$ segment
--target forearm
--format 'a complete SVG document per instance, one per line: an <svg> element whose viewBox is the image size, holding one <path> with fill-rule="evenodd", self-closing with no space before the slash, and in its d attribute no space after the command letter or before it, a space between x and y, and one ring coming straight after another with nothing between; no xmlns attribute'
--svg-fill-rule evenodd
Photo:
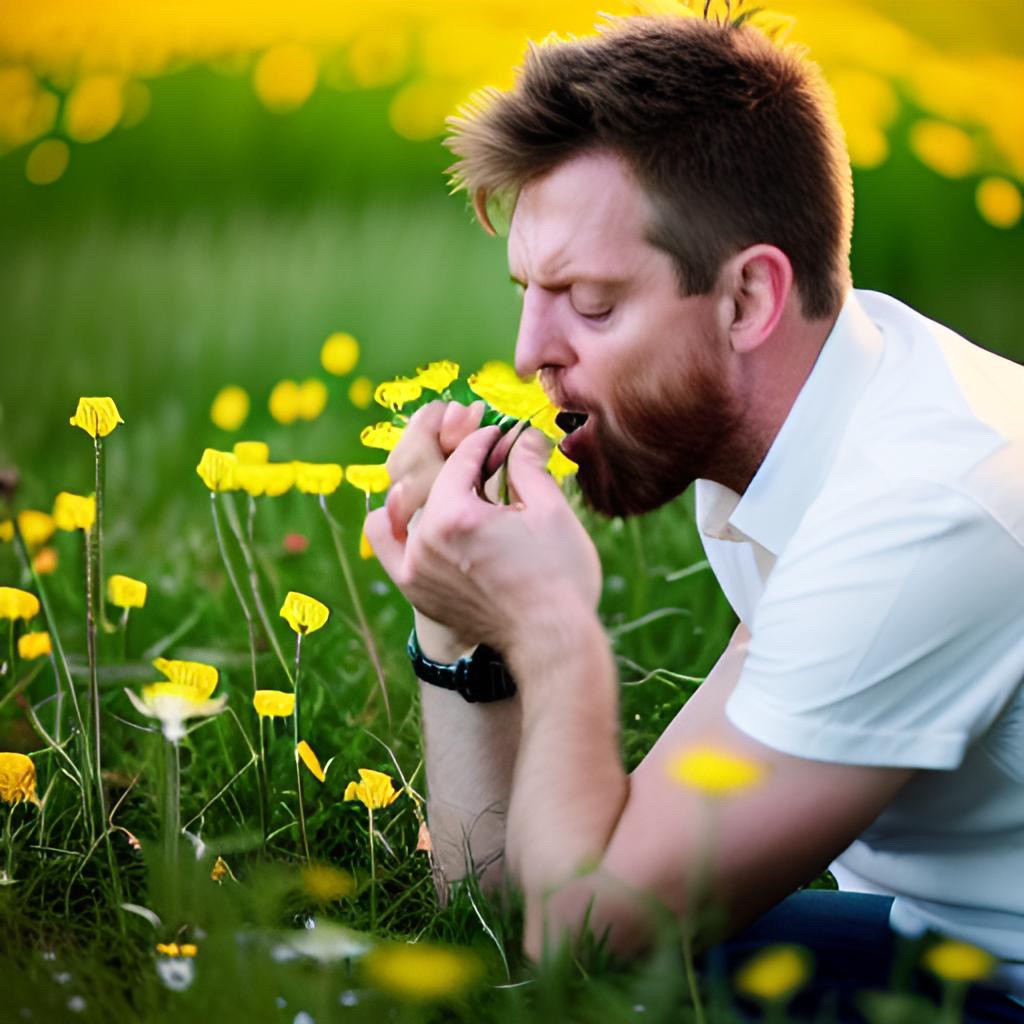
<svg viewBox="0 0 1024 1024"><path fill-rule="evenodd" d="M523 727L509 814L508 855L511 870L521 884L526 904L526 950L533 956L539 955L548 896L573 878L599 864L627 799L628 783L619 752L618 697L617 675L605 634L594 612L587 612L551 625L509 654L523 697Z"/></svg>
<svg viewBox="0 0 1024 1024"><path fill-rule="evenodd" d="M485 889L494 889L503 880L506 824L514 767L521 727L521 701L519 696L488 703L468 703L457 693L421 682L420 687L428 792L428 819L435 860L448 883L476 873ZM447 645L446 638L419 623L417 627L424 652L434 660L452 662L465 652Z"/></svg>

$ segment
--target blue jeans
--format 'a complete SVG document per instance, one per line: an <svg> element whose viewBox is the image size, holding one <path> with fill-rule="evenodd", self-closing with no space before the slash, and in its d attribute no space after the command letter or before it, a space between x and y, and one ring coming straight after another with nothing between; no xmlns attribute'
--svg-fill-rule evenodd
<svg viewBox="0 0 1024 1024"><path fill-rule="evenodd" d="M866 989L920 993L938 1002L942 992L936 980L917 966L925 940L904 940L889 928L890 897L823 890L803 890L788 897L740 934L705 954L704 969L712 988L730 978L734 971L760 948L777 943L794 943L809 949L815 958L815 975L789 1006L790 1020L833 1021L839 1024L864 1024L865 1020L857 1008L857 995ZM965 1024L1024 1024L1024 1006L992 988L974 985L969 990L962 1019ZM760 1020L756 1005L743 1004L750 1021Z"/></svg>

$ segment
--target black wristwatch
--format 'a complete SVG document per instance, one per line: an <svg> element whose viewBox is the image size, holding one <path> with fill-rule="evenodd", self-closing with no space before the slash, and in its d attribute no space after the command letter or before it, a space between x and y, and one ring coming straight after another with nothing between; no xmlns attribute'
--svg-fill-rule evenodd
<svg viewBox="0 0 1024 1024"><path fill-rule="evenodd" d="M421 650L415 628L410 633L407 649L415 675L424 682L457 692L468 702L491 702L512 697L516 692L516 685L500 654L486 645L480 645L471 653L452 663L441 663L429 659Z"/></svg>

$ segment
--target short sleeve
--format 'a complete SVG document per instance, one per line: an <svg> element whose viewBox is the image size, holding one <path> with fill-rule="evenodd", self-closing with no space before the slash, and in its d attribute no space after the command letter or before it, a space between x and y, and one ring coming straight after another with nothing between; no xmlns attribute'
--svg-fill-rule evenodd
<svg viewBox="0 0 1024 1024"><path fill-rule="evenodd" d="M958 767L969 744L987 729L1017 690L1024 675L1024 548L969 497L925 480L839 505L812 505L772 571L751 622L752 637L743 673L727 706L727 716L742 731L773 748L801 757L842 763L944 769Z"/></svg>

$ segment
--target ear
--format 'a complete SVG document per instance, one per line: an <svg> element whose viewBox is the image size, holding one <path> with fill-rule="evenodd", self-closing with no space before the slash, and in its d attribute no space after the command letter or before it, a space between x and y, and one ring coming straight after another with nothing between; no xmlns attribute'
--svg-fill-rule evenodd
<svg viewBox="0 0 1024 1024"><path fill-rule="evenodd" d="M732 317L727 326L733 350L741 354L753 351L771 336L783 312L793 287L793 271L789 259L782 250L768 244L758 244L746 248L726 262L722 270L722 282L731 299Z"/></svg>

